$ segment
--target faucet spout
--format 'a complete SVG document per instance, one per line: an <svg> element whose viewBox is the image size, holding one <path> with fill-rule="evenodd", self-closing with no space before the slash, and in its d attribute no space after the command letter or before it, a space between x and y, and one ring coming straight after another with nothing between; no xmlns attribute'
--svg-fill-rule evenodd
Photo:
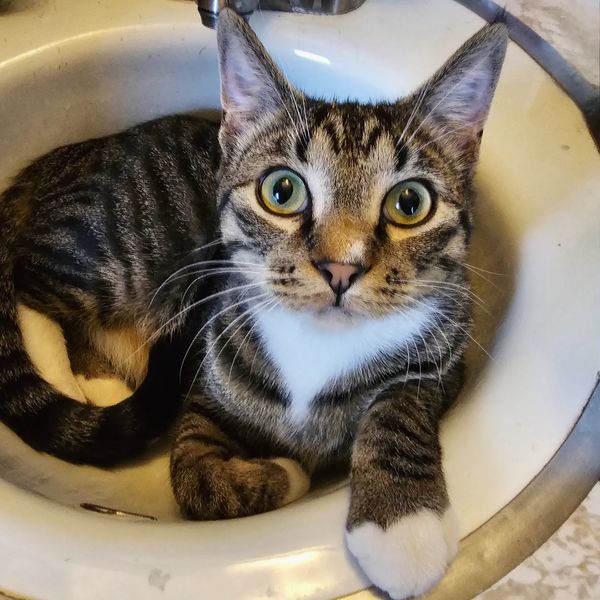
<svg viewBox="0 0 600 600"><path fill-rule="evenodd" d="M220 10L226 6L233 9L239 14L247 18L258 8L259 0L196 0L198 11L201 17L202 23L206 26L214 29L216 26Z"/></svg>
<svg viewBox="0 0 600 600"><path fill-rule="evenodd" d="M356 9L363 4L366 0L260 0L260 9L309 14L334 15L346 13ZM195 0L203 23L206 27L215 28L220 10L226 6L233 9L241 15L247 18L259 7L259 0Z"/></svg>

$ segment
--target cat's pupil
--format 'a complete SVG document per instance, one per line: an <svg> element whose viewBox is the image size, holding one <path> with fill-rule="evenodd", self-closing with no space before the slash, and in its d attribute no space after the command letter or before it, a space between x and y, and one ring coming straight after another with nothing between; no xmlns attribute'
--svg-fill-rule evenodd
<svg viewBox="0 0 600 600"><path fill-rule="evenodd" d="M283 177L276 182L273 187L273 198L278 204L282 205L289 201L292 196L294 189L292 181L288 177Z"/></svg>
<svg viewBox="0 0 600 600"><path fill-rule="evenodd" d="M409 188L406 188L400 192L396 206L397 210L408 216L413 216L417 213L421 203L419 195L413 190Z"/></svg>

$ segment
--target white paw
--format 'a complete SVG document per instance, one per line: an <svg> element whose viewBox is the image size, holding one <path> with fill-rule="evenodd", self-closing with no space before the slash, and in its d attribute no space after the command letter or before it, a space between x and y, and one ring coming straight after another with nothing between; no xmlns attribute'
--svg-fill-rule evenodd
<svg viewBox="0 0 600 600"><path fill-rule="evenodd" d="M346 534L347 543L350 550L357 559L361 567L375 585L386 592L395 600L422 595L431 589L440 580L457 551L459 535L457 521L453 510L450 506L441 517L436 513L428 509L422 509L415 513L405 516L384 530L372 522L363 523Z"/></svg>
<svg viewBox="0 0 600 600"><path fill-rule="evenodd" d="M310 487L310 478L299 463L293 459L285 458L274 458L272 461L285 469L288 475L289 489L282 502L283 506L305 495L308 491Z"/></svg>

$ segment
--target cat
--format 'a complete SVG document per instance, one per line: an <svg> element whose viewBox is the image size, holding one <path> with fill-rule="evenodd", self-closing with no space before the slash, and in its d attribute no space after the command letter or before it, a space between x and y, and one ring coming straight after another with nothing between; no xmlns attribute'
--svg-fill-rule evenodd
<svg viewBox="0 0 600 600"><path fill-rule="evenodd" d="M312 479L331 470L350 469L350 500L346 536L348 547L373 583L396 599L422 594L439 580L457 551L458 529L446 490L438 435L440 418L460 391L471 320L471 296L464 263L472 228L473 178L483 128L506 52L507 34L504 24L488 25L471 38L416 93L398 101L364 105L310 98L290 85L245 21L228 8L219 15L218 40L223 115L221 125L180 115L143 124L119 134L58 149L26 168L0 199L0 218L6 225L0 251L0 418L31 446L66 460L107 466L133 455L166 429L177 415L170 465L172 486L183 516L190 519L234 518L276 509L306 494ZM18 302L46 314L61 325L74 372L116 372L137 390L121 403L107 408L79 403L54 389L40 377L28 356L19 325Z"/></svg>

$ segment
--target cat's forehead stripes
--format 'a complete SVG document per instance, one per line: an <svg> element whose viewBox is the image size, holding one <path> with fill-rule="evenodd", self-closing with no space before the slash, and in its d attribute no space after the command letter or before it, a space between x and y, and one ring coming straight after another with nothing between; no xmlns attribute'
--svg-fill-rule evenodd
<svg viewBox="0 0 600 600"><path fill-rule="evenodd" d="M296 140L296 155L301 162L306 162L308 148L315 137L328 145L334 155L345 154L354 157L365 157L375 150L382 137L388 141L392 140L394 147L396 168L400 169L406 161L406 147L401 139L395 139L395 129L393 121L386 105L373 106L351 103L339 104L335 103L329 104L315 102L316 106L311 112L305 127Z"/></svg>

